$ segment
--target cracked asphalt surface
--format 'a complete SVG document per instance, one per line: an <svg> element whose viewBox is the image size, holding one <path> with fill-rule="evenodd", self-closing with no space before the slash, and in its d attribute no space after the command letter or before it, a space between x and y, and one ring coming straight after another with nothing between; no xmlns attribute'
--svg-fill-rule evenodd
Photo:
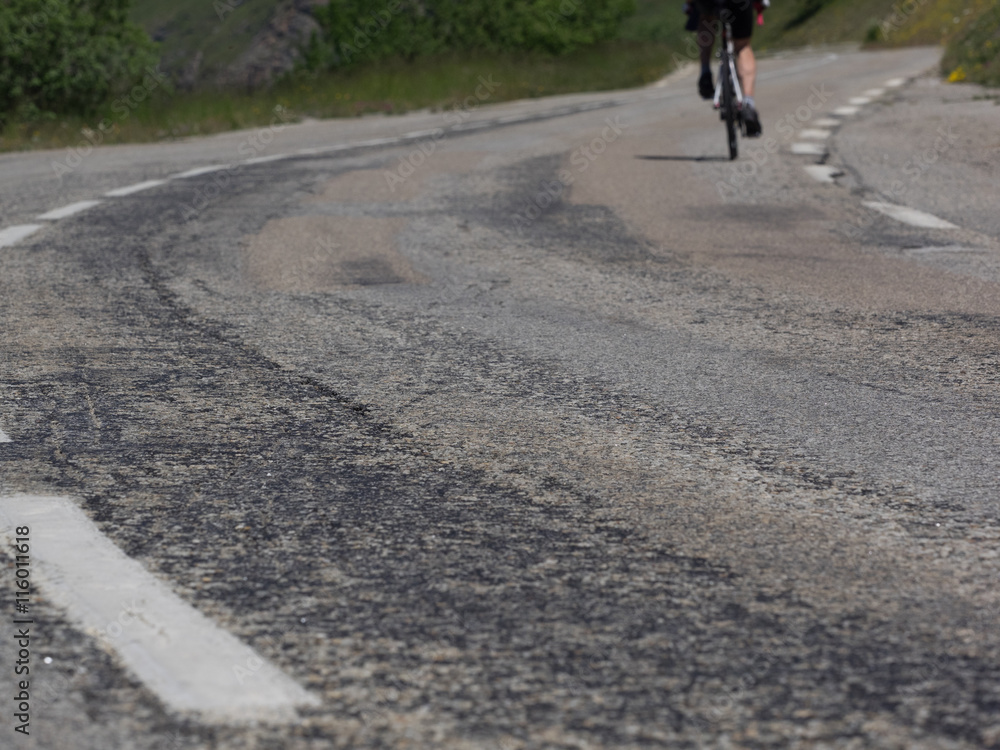
<svg viewBox="0 0 1000 750"><path fill-rule="evenodd" d="M934 49L868 53L844 50L762 60L759 102L775 153L746 142L741 162L723 162L724 131L683 72L660 88L558 100L617 105L444 138L400 186L386 179L416 147L391 145L247 166L226 175L191 178L97 206L0 252L0 424L13 440L0 446L0 490L72 496L119 547L321 699L296 725L216 726L173 714L39 592L35 655L51 657L36 679L32 737L13 746L47 748L929 748L1000 747L1000 492L1000 293L1000 227L996 219L1000 109L974 87L942 87L925 75L938 59ZM239 134L178 144L100 150L61 184L47 173L52 154L2 156L4 225L109 189L235 155ZM825 161L845 171L837 186L817 183L768 123L799 110L818 86L830 99L800 125L894 76L913 79L835 129ZM360 134L382 136L440 123L440 112L288 127L275 138L274 153ZM861 201L889 197L958 223L957 231L915 229L863 210ZM913 155L932 149L940 126L958 135L904 192L891 189ZM542 100L485 108L475 116L543 113L557 103ZM13 663L11 639L0 639L0 664ZM962 180L981 188L955 197Z"/></svg>

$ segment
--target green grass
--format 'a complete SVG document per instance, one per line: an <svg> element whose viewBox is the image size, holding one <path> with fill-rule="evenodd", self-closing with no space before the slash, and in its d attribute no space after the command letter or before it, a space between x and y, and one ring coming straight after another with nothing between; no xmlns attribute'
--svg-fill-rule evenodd
<svg viewBox="0 0 1000 750"><path fill-rule="evenodd" d="M950 40L942 61L942 73L952 81L969 81L992 86L1000 86L1000 6L995 6L978 15L974 21L970 22Z"/></svg>
<svg viewBox="0 0 1000 750"><path fill-rule="evenodd" d="M75 118L54 122L12 125L0 134L0 151L74 146L82 142L81 129L95 130L104 117L115 125L102 143L147 142L272 124L274 106L281 105L298 117L350 117L372 112L393 114L424 108L446 109L459 105L476 91L481 76L500 84L489 103L572 92L610 90L642 85L655 81L672 65L672 50L656 42L620 41L558 57L543 55L453 55L423 60L417 65L399 60L388 61L349 72L291 76L267 91L250 94L232 93L221 97L217 92L159 92L132 111L127 119L116 117L111 109L87 121Z"/></svg>

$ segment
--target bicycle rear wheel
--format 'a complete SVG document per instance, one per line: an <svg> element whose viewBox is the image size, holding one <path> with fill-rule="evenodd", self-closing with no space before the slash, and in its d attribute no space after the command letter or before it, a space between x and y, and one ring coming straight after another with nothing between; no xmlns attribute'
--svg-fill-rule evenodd
<svg viewBox="0 0 1000 750"><path fill-rule="evenodd" d="M738 157L737 122L738 115L736 111L735 90L730 76L727 71L723 74L722 89L722 102L726 127L730 160L734 160Z"/></svg>

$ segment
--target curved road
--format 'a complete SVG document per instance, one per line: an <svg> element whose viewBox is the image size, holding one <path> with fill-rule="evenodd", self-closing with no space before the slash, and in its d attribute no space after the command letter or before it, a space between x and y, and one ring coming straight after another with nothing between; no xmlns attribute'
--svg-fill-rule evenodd
<svg viewBox="0 0 1000 750"><path fill-rule="evenodd" d="M696 95L690 70L648 89L489 105L502 71L470 93L468 110L285 126L179 143L0 156L0 506L9 543L31 525L31 736L0 728L17 747L132 748L1000 748L1000 491L1000 224L995 209L1000 152L995 102L971 87L944 87L933 78L936 50L861 53L847 48L762 60L759 99L766 135L729 163L721 123ZM15 691L16 630L12 620L0 641L5 690Z"/></svg>

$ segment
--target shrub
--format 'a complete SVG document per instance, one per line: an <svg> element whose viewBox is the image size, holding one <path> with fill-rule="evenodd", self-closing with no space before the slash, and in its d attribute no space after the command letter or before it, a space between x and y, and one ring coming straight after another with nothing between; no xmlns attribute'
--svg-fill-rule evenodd
<svg viewBox="0 0 1000 750"><path fill-rule="evenodd" d="M533 51L559 54L614 37L622 20L636 9L634 0L331 0L329 5L317 9L316 16L322 29L322 36L314 36L305 54L306 66L312 69L346 67L359 62L370 62L397 56L407 59L454 50L480 50L492 52Z"/></svg>
<svg viewBox="0 0 1000 750"><path fill-rule="evenodd" d="M116 94L123 92L142 78L143 70L157 61L154 45L141 29L128 22L127 15L130 0L0 0L0 123L10 120L41 119L70 114L89 115Z"/></svg>

